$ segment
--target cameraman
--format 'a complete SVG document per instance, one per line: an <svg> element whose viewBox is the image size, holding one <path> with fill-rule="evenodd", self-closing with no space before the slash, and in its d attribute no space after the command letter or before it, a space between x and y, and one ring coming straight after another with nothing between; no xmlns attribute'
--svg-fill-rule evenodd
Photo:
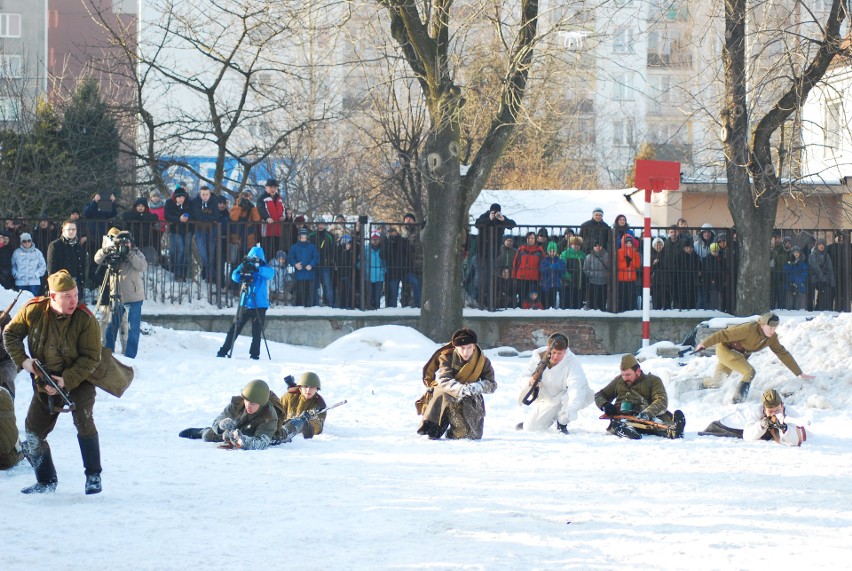
<svg viewBox="0 0 852 571"><path fill-rule="evenodd" d="M110 273L108 284L111 294L118 294L118 302L109 318L109 323L106 328L104 346L114 351L116 335L121 327L126 309L128 327L126 341L122 335L123 354L132 359L137 355L140 332L142 306L145 296L142 274L147 268L147 260L134 243L130 232L111 228L103 240L102 247L95 253L94 260L98 265L105 265ZM105 299L102 293L98 303L109 305L109 298Z"/></svg>
<svg viewBox="0 0 852 571"><path fill-rule="evenodd" d="M225 340L216 357L227 357L231 351L232 345L246 323L251 319L252 323L252 340L250 348L250 359L259 360L261 335L265 319L265 315L269 305L267 281L274 277L274 269L267 264L264 252L260 244L251 248L246 257L239 266L232 271L231 280L242 285L240 297L241 310L239 319L234 321L228 331Z"/></svg>

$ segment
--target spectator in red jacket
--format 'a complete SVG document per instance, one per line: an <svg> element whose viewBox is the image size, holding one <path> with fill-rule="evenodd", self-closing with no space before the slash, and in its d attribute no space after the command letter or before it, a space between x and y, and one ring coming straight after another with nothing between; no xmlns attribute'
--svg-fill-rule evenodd
<svg viewBox="0 0 852 571"><path fill-rule="evenodd" d="M513 262L513 269L512 276L516 281L518 287L518 291L522 300L526 299L532 290L538 290L538 284L540 280L540 265L545 255L544 251L536 242L537 237L535 232L529 231L526 236L526 243L518 249Z"/></svg>
<svg viewBox="0 0 852 571"><path fill-rule="evenodd" d="M638 273L641 268L641 253L636 248L635 238L626 233L622 238L622 246L617 252L617 282L618 287L619 303L618 307L619 311L627 311L637 309L637 277Z"/></svg>

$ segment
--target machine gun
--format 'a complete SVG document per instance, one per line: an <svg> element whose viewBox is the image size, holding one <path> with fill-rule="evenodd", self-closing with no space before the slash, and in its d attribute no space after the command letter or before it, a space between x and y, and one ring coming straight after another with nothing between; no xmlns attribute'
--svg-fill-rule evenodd
<svg viewBox="0 0 852 571"><path fill-rule="evenodd" d="M0 312L0 331L2 331L11 320L10 312L16 304L23 290L20 290L11 302L1 314Z"/></svg>
<svg viewBox="0 0 852 571"><path fill-rule="evenodd" d="M529 406L538 398L540 390L540 384L543 373L550 363L550 351L549 348L545 356L539 363L532 375L533 383L529 390L522 400L522 404Z"/></svg>
<svg viewBox="0 0 852 571"><path fill-rule="evenodd" d="M57 395L49 395L48 399L49 407L52 412L70 412L75 410L76 406L64 388L55 381L50 373L39 360L33 359L33 366L37 372L37 381L44 386L50 386L56 391ZM54 397L58 396L65 404L54 404Z"/></svg>

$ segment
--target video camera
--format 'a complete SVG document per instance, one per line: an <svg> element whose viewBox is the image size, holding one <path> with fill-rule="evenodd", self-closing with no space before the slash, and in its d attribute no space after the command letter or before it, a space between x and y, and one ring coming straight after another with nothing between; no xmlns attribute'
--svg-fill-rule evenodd
<svg viewBox="0 0 852 571"><path fill-rule="evenodd" d="M252 275L257 272L259 268L264 262L259 258L254 256L250 257L246 256L240 264L239 269L240 276L242 281L250 281L253 279Z"/></svg>
<svg viewBox="0 0 852 571"><path fill-rule="evenodd" d="M106 258L106 264L114 266L120 264L127 256L131 250L132 242L132 234L128 231L122 231L112 238L113 244Z"/></svg>

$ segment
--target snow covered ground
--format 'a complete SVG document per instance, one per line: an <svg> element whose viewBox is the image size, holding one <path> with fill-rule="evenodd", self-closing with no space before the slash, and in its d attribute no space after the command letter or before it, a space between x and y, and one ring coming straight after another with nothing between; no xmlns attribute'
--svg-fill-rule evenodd
<svg viewBox="0 0 852 571"><path fill-rule="evenodd" d="M682 408L687 417L686 438L675 441L651 437L632 442L607 435L599 412L590 405L569 428L572 434L515 432L521 413L515 401L527 359L505 348L488 351L496 369L499 391L486 397L486 434L482 441L430 441L418 435L414 401L422 394L421 365L437 346L412 329L390 326L362 329L322 349L269 343L273 360L248 360L249 337L240 337L231 360L213 358L224 334L153 329L142 338L134 383L121 400L100 391L94 414L101 435L104 493L84 496L82 465L70 416L63 415L50 439L61 484L55 494L36 497L18 493L35 480L28 464L0 473L0 568L12 570L219 569L283 568L296 569L840 569L850 562L852 439L850 435L852 315L783 318L778 336L816 381L802 383L767 352L751 358L759 372L748 404L728 405L735 378L718 391L698 391L695 384L712 371L716 358L647 359L642 368L662 376L670 395L670 409ZM177 438L181 428L207 425L250 378L265 378L279 395L284 389L283 376L310 370L320 374L326 402L350 401L329 413L324 434L260 452L224 451L211 444ZM802 448L696 436L711 421L756 404L766 386L793 393L786 401L808 415L808 440ZM617 374L619 356L581 357L590 385L595 391ZM32 390L23 373L18 378L17 416L21 428Z"/></svg>

